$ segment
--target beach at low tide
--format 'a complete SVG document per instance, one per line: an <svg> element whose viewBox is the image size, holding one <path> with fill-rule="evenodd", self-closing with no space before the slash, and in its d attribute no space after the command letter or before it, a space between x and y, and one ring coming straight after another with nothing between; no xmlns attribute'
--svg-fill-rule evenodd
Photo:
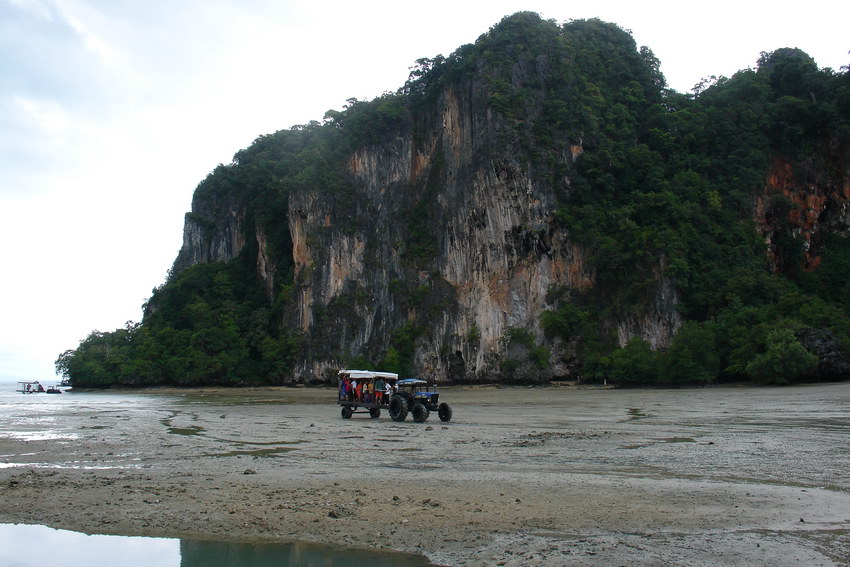
<svg viewBox="0 0 850 567"><path fill-rule="evenodd" d="M746 564L847 566L850 562L850 383L773 388L738 387L691 390L618 390L557 385L546 387L454 387L441 389L441 398L453 405L454 419L444 424L434 415L424 424L369 418L368 413L341 420L334 388L275 388L69 392L52 395L2 393L0 403L0 523L28 523L91 533L252 542L298 541L419 553L439 565L705 565Z"/></svg>

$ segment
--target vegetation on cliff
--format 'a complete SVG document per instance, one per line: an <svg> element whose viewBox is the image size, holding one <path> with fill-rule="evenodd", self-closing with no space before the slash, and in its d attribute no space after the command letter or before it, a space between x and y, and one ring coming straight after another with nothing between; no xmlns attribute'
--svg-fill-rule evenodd
<svg viewBox="0 0 850 567"><path fill-rule="evenodd" d="M764 196L767 176L779 164L791 164L799 184L809 190L827 185L844 198L850 169L850 97L848 74L819 69L809 57L798 50L784 49L760 57L757 69L743 71L691 96L667 91L661 101L631 95L633 109L625 105L599 128L611 126L579 160L577 186L557 215L594 253L598 284L544 316L543 323L551 334L580 341L584 377L624 384L662 384L711 383L718 380L749 379L776 384L808 378L834 379L847 376L847 362L831 367L808 362L779 364L785 350L776 347L777 335L790 345L788 337L812 328L828 329L835 349L847 354L850 307L847 294L848 247L846 217L839 221L840 209L821 212L820 222L837 224L818 241L807 241L798 220L805 212L806 200L798 203L779 190ZM653 351L638 338L618 349L606 323L611 311L622 312L639 307L659 278L653 271L661 262L680 293L679 311L688 320L665 352ZM767 201L765 227L756 227L754 205L761 196ZM618 108L616 92L606 95L608 109ZM782 372L764 372L771 364Z"/></svg>
<svg viewBox="0 0 850 567"><path fill-rule="evenodd" d="M820 69L808 55L793 48L762 54L755 68L708 81L686 94L667 89L655 55L614 24L583 19L560 25L528 12L506 18L476 41L449 55L417 60L404 87L368 102L351 99L342 111L328 111L323 120L262 136L198 184L192 207L200 231L215 231L209 220L234 203L245 212L245 234L262 234L274 272L275 289L264 290L257 277L258 240L249 238L238 256L228 262L195 264L179 256L166 283L152 292L143 321L112 332L95 332L57 359L57 370L80 386L164 384L286 384L293 364L321 340L333 344L334 336L303 336L293 323L291 310L297 286L288 216L290 194L309 189L333 193L338 219L363 222L349 212L358 206L345 162L359 148L383 144L403 131L419 137L444 90L474 80L486 94L488 110L504 118L506 143L514 143L558 198L553 220L586 250L594 275L593 286L550 290L552 308L540 317L546 337L540 344L527 329L508 329L501 379L511 379L524 362L544 377L552 377L550 343L571 344L570 377L629 386L703 384L743 379L766 383L850 377L850 243L847 208L850 168L850 72ZM416 317L397 327L386 344L370 352L339 352L341 362L411 373L415 371L415 343L452 294L437 278L427 285L395 280L389 291L395 301L415 307ZM660 281L671 282L683 322L670 344L654 349L640 337L621 345L614 321L644 312ZM428 207L437 188L430 185L410 205L405 220L410 228L402 247L412 273L428 272L439 250ZM352 287L323 309L330 318L368 300L362 291ZM778 171L784 175L781 186L767 182ZM812 196L822 205L813 219Z"/></svg>

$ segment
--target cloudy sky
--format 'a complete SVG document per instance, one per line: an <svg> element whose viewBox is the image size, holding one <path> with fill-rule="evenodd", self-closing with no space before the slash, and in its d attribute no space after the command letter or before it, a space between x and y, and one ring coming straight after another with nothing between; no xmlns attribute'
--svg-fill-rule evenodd
<svg viewBox="0 0 850 567"><path fill-rule="evenodd" d="M850 62L850 7L842 2L717 2L494 0L483 2L432 0L426 2L281 0L0 0L0 237L3 270L0 279L0 377L51 380L54 359L95 329L109 331L141 318L141 305L164 279L181 243L183 214L189 210L193 189L210 171L260 135L322 118L327 109L341 109L349 97L369 99L400 87L415 59L450 53L461 44L472 42L505 15L526 9L559 21L597 17L631 30L638 44L652 48L671 87L686 92L704 76L725 75L753 66L760 52L799 46L822 66L838 69Z"/></svg>

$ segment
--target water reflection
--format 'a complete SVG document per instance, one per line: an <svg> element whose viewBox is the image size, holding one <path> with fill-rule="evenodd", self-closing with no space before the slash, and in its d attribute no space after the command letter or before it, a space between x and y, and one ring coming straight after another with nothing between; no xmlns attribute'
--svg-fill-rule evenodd
<svg viewBox="0 0 850 567"><path fill-rule="evenodd" d="M180 567L180 555L179 540L136 537L125 537L96 535L90 536L80 533L34 525L20 525L0 524L0 548L4 566L25 567L75 567L107 565L121 565L125 567Z"/></svg>
<svg viewBox="0 0 850 567"><path fill-rule="evenodd" d="M298 542L288 543L238 543L160 538L91 535L34 525L0 524L0 548L4 566L15 567L88 567L94 565L120 565L124 567L274 567L297 566L301 567L374 566L426 567L431 565L423 556L409 554L325 546Z"/></svg>
<svg viewBox="0 0 850 567"><path fill-rule="evenodd" d="M423 557L417 555L359 549L339 548L297 542L281 544L258 544L211 542L185 540L180 543L182 562L180 567L199 567L203 566L218 567L230 566L279 567L284 566L323 567L346 566L350 567L383 566L423 567L432 565Z"/></svg>

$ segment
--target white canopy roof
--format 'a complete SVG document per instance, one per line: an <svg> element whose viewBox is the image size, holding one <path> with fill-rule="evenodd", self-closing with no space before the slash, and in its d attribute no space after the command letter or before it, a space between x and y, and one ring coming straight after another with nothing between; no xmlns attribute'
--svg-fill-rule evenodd
<svg viewBox="0 0 850 567"><path fill-rule="evenodd" d="M368 379L381 378L397 380L399 374L387 372L381 372L361 370L339 370L339 376L347 375L351 378L358 379Z"/></svg>

